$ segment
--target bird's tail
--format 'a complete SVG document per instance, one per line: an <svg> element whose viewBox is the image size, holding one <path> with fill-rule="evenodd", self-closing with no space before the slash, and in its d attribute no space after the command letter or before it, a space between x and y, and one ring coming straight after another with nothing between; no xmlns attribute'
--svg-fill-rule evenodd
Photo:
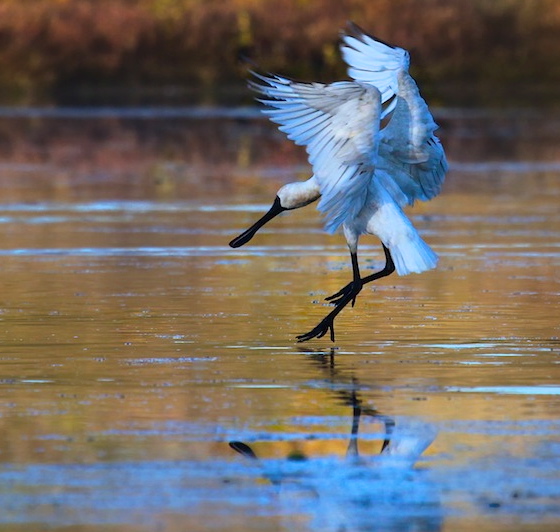
<svg viewBox="0 0 560 532"><path fill-rule="evenodd" d="M410 273L419 273L436 267L438 261L438 257L434 251L424 241L416 231L412 228L405 237L397 239L389 244L389 249L397 271L398 275L406 275Z"/></svg>

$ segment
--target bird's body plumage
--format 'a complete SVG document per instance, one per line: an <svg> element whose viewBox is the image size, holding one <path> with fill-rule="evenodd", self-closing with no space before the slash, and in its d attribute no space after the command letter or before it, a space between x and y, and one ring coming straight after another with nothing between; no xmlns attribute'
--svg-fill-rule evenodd
<svg viewBox="0 0 560 532"><path fill-rule="evenodd" d="M314 174L308 181L286 185L278 193L280 210L299 208L319 198L318 209L324 216L326 230L332 233L342 228L353 259L354 280L347 292L335 301L336 308L330 321L331 337L334 338L332 322L338 313L362 288L356 258L359 235L374 234L381 240L393 268L401 275L428 270L436 266L437 256L422 239L401 208L418 200L429 200L439 193L447 168L444 150L434 133L437 127L413 79L408 73L409 55L405 50L388 45L371 37L352 24L350 33L343 35L342 54L349 66L348 73L354 80L328 84L296 82L280 76L255 74L256 80L249 85L263 96L259 100L267 106L263 111L294 143L305 146ZM254 235L254 229L234 240L232 246L242 245ZM311 337L325 334L321 331Z"/></svg>

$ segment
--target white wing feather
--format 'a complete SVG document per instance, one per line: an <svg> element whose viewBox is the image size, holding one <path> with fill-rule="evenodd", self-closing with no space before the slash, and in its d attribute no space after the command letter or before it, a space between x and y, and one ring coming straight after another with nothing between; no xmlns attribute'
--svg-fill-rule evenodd
<svg viewBox="0 0 560 532"><path fill-rule="evenodd" d="M409 55L406 50L386 44L366 34L357 26L353 24L348 24L353 34L342 34L343 43L340 48L344 59L348 66L348 74L356 81L374 86L380 91L383 104L389 102L383 113L382 118L394 109L395 102L391 100L398 91L398 73L407 70L409 65Z"/></svg>
<svg viewBox="0 0 560 532"><path fill-rule="evenodd" d="M401 72L398 77L399 83L395 109L387 126L381 130L378 167L388 173L406 196L406 203L413 204L415 200L429 200L439 193L448 167L443 148L434 133L438 126L435 123L426 103L420 95L415 82L407 72ZM404 201L397 201L401 206Z"/></svg>
<svg viewBox="0 0 560 532"><path fill-rule="evenodd" d="M393 47L365 34L357 26L351 25L353 35L343 35L341 49L344 58L349 66L348 73L356 81L338 82L327 85L319 83L299 83L276 75L264 76L253 73L261 82L250 82L250 86L266 97L259 100L271 108L262 111L296 144L305 146L322 194L318 209L325 214L327 231L333 232L346 220L356 217L366 202L369 182L373 179L388 192L398 205L411 204L417 199L427 200L439 193L447 168L444 151L434 132L438 128L413 79L408 73L409 55L404 49ZM381 119L389 117L388 125L380 131Z"/></svg>
<svg viewBox="0 0 560 532"><path fill-rule="evenodd" d="M376 86L382 94L382 102L387 104L381 117L390 116L389 124L380 131L379 159L376 166L381 171L376 174L376 179L382 180L388 188L393 190L392 196L399 205L413 204L415 200L428 200L439 193L447 170L447 163L443 149L438 138L433 134L437 127L425 101L421 97L415 82L408 73L409 55L406 50L386 44L366 34L354 24L350 24L351 34L343 35L342 55L349 66L348 74L359 82ZM386 180L390 176L395 183L391 184ZM402 193L395 189L396 184Z"/></svg>
<svg viewBox="0 0 560 532"><path fill-rule="evenodd" d="M321 199L317 208L325 215L327 231L333 232L349 217L355 217L362 208L367 196L367 188L373 174L377 152L381 107L379 91L374 87L354 82L339 82L328 85L317 83L299 83L277 76L254 75L265 84L251 82L250 86L268 98L259 100L272 108L262 111L280 125L279 129L297 144L305 146L321 192Z"/></svg>

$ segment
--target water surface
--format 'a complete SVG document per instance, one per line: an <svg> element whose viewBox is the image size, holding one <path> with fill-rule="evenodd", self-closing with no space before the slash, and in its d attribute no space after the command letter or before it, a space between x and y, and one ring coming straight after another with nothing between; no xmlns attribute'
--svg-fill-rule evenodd
<svg viewBox="0 0 560 532"><path fill-rule="evenodd" d="M541 112L496 112L441 110L437 117L452 168L441 196L409 211L414 223L440 256L439 269L419 275L389 277L362 291L354 309L346 308L336 320L336 344L324 339L295 344L295 336L309 330L330 310L323 300L350 280L351 270L343 237L325 235L313 206L279 217L247 246L233 251L226 244L266 210L282 182L309 177L305 156L251 109L221 112L106 109L102 112L3 110L0 122L0 215L3 288L0 300L1 342L0 411L0 530L225 530L471 530L556 530L560 523L560 329L558 317L560 250L560 116ZM376 239L363 237L359 255L365 273L381 268L383 255ZM242 440L259 456L258 461L239 455L227 444ZM389 430L395 455L380 452Z"/></svg>

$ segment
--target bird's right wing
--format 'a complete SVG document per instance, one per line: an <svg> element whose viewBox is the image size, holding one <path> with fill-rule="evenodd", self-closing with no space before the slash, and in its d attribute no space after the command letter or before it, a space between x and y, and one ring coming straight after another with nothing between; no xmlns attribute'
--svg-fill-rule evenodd
<svg viewBox="0 0 560 532"><path fill-rule="evenodd" d="M342 36L341 52L345 61L349 65L348 74L358 82L374 86L380 91L382 103L386 105L382 114L382 119L393 110L396 104L395 96L398 91L398 74L403 71L407 71L409 66L409 55L407 51L401 48L391 46L369 35L353 23L348 23L349 31Z"/></svg>
<svg viewBox="0 0 560 532"><path fill-rule="evenodd" d="M259 100L272 108L262 111L273 121L281 125L279 129L297 144L305 146L321 193L318 209L324 214L326 230L333 232L349 217L355 216L363 206L366 198L367 187L372 176L377 158L381 104L379 91L374 87L354 82L339 82L328 85L317 83L300 83L278 76L264 76L254 74L262 83L250 82L251 87L266 97Z"/></svg>

